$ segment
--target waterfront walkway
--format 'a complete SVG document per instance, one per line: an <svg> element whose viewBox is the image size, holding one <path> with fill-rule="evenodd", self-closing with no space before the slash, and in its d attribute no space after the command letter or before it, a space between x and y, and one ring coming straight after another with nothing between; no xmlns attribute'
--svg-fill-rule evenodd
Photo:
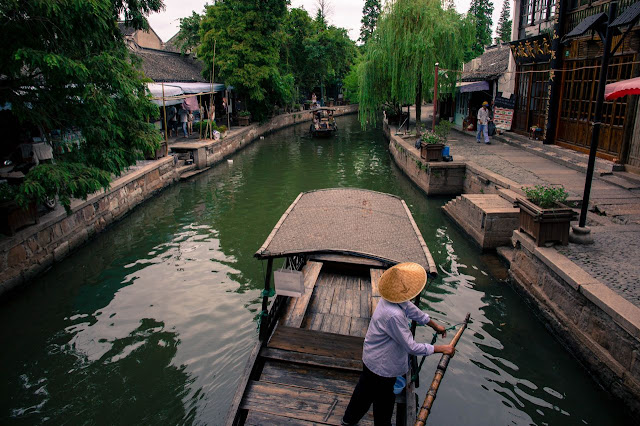
<svg viewBox="0 0 640 426"><path fill-rule="evenodd" d="M557 250L584 270L636 306L640 307L640 267L633 261L640 258L640 176L622 172L613 172L614 164L598 158L590 196L587 224L592 230L594 244L585 246L571 243L567 246L556 246ZM588 155L535 141L511 132L491 138L491 144L476 143L475 133L454 129L449 136L448 143L454 161L471 162L527 187L542 184L563 185L570 195L570 200L579 206L583 195ZM432 105L423 105L422 115L426 128L431 128ZM414 130L415 122L414 108L411 107L411 130Z"/></svg>
<svg viewBox="0 0 640 426"><path fill-rule="evenodd" d="M626 181L627 188L602 179L611 175L598 176L593 180L587 224L591 227L594 244L585 246L570 243L567 247L557 246L558 250L591 275L635 305L640 307L640 267L630 259L640 259L640 185L634 185L633 181ZM451 132L449 144L454 160L472 162L525 186L540 184L563 185L573 199L581 200L585 181L585 173L515 146L493 138L491 145L479 144L475 142L475 137L471 132ZM540 145L544 154L546 146Z"/></svg>

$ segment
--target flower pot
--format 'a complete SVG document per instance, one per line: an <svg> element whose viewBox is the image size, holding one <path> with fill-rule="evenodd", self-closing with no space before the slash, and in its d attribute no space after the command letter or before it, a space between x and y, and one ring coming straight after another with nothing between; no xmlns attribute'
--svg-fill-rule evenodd
<svg viewBox="0 0 640 426"><path fill-rule="evenodd" d="M26 210L22 209L18 204L13 201L9 201L0 203L0 232L10 236L14 234L18 230L26 226L36 224L37 222L37 206L35 202L29 204Z"/></svg>
<svg viewBox="0 0 640 426"><path fill-rule="evenodd" d="M445 145L440 143L434 144L429 144L422 142L421 143L420 156L427 161L442 161L442 151Z"/></svg>
<svg viewBox="0 0 640 426"><path fill-rule="evenodd" d="M248 126L250 123L250 117L248 116L238 116L238 124L241 126Z"/></svg>
<svg viewBox="0 0 640 426"><path fill-rule="evenodd" d="M570 221L575 219L577 215L572 209L564 205L559 204L554 208L543 209L527 199L518 197L515 203L520 208L519 223L519 229L533 238L537 246L541 246L548 242L555 242L564 245L568 244Z"/></svg>

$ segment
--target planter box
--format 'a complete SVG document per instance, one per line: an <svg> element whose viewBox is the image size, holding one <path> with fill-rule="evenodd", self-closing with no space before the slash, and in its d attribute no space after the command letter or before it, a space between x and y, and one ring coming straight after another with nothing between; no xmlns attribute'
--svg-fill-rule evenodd
<svg viewBox="0 0 640 426"><path fill-rule="evenodd" d="M26 210L24 210L12 201L0 203L0 232L10 236L14 234L18 230L26 226L36 224L37 222L37 207L36 203L31 203Z"/></svg>
<svg viewBox="0 0 640 426"><path fill-rule="evenodd" d="M575 219L577 215L571 208L559 204L557 208L543 209L533 203L527 199L521 198L517 198L515 204L520 207L519 222L519 229L533 238L538 246L541 246L548 242L556 242L564 245L568 244L570 221Z"/></svg>
<svg viewBox="0 0 640 426"><path fill-rule="evenodd" d="M164 142L161 142L160 146L156 151L155 153L146 156L147 161L148 160L156 160L163 157L167 156L168 152L168 144L166 141L162 141Z"/></svg>
<svg viewBox="0 0 640 426"><path fill-rule="evenodd" d="M250 117L248 116L238 116L238 124L241 126L248 126L250 123Z"/></svg>
<svg viewBox="0 0 640 426"><path fill-rule="evenodd" d="M445 145L440 143L438 144L428 144L421 142L420 156L427 161L442 161L442 151Z"/></svg>

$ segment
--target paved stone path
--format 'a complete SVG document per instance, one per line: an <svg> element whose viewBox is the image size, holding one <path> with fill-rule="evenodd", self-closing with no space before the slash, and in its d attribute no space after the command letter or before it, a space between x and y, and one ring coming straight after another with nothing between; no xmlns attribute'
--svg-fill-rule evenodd
<svg viewBox="0 0 640 426"><path fill-rule="evenodd" d="M563 247L556 246L559 252L565 255L590 274L634 304L640 307L640 191L636 189L626 189L599 179L593 179L590 204L598 213L589 211L587 224L591 227L595 243L588 246L572 244ZM475 143L475 134L452 131L448 144L455 161L470 161L523 185L550 184L563 185L573 198L582 199L585 179L584 173L514 146L495 140L489 145Z"/></svg>

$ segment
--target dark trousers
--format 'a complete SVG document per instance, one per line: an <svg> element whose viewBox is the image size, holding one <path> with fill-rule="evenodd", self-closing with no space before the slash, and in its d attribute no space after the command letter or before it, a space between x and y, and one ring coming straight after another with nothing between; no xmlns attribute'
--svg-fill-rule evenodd
<svg viewBox="0 0 640 426"><path fill-rule="evenodd" d="M363 365L363 370L344 415L343 421L349 424L356 424L368 411L372 403L373 404L374 424L377 426L390 426L395 400L395 395L393 389L396 378L382 377L370 371L367 367Z"/></svg>

